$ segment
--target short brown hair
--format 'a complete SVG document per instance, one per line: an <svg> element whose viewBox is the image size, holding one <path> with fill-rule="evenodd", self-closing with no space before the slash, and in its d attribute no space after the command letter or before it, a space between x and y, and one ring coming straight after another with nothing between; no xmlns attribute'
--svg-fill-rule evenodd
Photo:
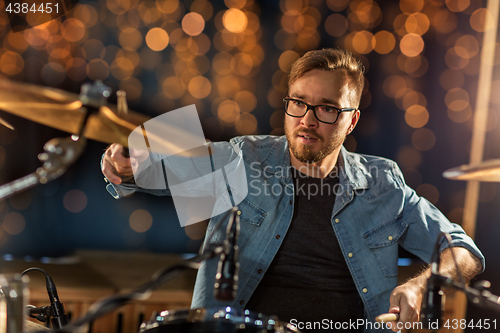
<svg viewBox="0 0 500 333"><path fill-rule="evenodd" d="M354 89L357 100L355 102L359 103L364 85L364 67L361 62L354 57L351 52L341 49L324 48L326 49L310 51L306 53L292 64L288 79L288 88L298 79L308 72L314 69L329 71L340 70L344 70L350 79Z"/></svg>

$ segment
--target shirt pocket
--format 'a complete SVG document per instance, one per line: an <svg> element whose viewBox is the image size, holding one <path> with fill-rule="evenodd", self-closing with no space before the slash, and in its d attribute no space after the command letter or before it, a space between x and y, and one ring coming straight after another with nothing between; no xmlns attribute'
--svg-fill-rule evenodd
<svg viewBox="0 0 500 333"><path fill-rule="evenodd" d="M401 215L383 224L379 225L364 233L363 236L367 245L376 258L377 261L383 273L387 277L394 277L398 275L398 242L405 232L408 226L403 220Z"/></svg>
<svg viewBox="0 0 500 333"><path fill-rule="evenodd" d="M245 198L238 206L240 212L241 211L240 217L240 221L257 227L261 225L267 214L265 211L252 202Z"/></svg>

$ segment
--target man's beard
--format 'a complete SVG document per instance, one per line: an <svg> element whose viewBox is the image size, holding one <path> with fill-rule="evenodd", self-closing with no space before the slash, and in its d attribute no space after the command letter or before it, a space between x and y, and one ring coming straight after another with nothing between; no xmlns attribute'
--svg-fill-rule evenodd
<svg viewBox="0 0 500 333"><path fill-rule="evenodd" d="M285 123L285 134L292 153L298 161L305 163L314 163L322 160L342 145L346 137L340 133L335 133L330 137L328 142L325 143L325 139L312 129L298 129L291 134ZM297 140L299 132L302 133L310 134L319 141L322 145L318 151L314 151L311 146L300 144Z"/></svg>

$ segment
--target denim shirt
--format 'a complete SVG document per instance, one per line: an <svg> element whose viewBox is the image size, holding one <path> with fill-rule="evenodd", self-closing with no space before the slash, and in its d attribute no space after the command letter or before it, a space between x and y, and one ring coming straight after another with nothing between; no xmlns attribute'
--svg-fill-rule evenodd
<svg viewBox="0 0 500 333"><path fill-rule="evenodd" d="M484 270L484 257L476 246L459 225L449 222L443 214L427 200L419 196L405 184L402 174L395 162L379 157L350 153L342 146L338 161L339 179L335 203L331 215L331 223L341 248L344 257L364 306L365 318L369 323L375 323L375 316L388 312L390 293L398 284L398 245L429 263L439 232L447 232L452 236L454 246L464 247L481 260ZM243 309L266 272L285 237L292 219L294 202L294 189L290 169L290 156L286 137L264 136L244 136L231 139L230 144L236 153L242 151L247 174L248 194L238 206L240 211L241 230L238 242L240 248L239 259L240 264L239 285L236 299L228 303L214 300L213 293L218 258L210 259L201 264L195 284L192 307L231 307ZM219 242L225 239L225 227L212 230L225 214L211 218L207 230L207 235L213 234L207 242ZM120 185L108 184L108 191L117 198L141 189L133 185ZM154 194L169 195L169 190L143 190ZM363 332L383 332L387 330L376 330L364 325ZM441 242L440 252L449 246L446 242ZM210 143L216 148L219 143Z"/></svg>

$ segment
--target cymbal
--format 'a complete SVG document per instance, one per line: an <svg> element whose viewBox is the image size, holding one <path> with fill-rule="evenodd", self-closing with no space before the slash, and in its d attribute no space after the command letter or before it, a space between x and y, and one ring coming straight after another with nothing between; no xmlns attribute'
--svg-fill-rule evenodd
<svg viewBox="0 0 500 333"><path fill-rule="evenodd" d="M85 117L86 110L81 101L79 95L52 88L17 82L6 79L0 79L0 109L7 112L50 127L73 134L77 134ZM102 105L96 114L91 114L88 118L83 132L83 136L90 139L106 143L119 143L128 148L128 138L133 131L152 118L130 110L126 112L118 112L116 105ZM147 138L151 151L161 153L180 152L182 148L162 138L162 134L170 133L189 141L194 136L174 125L159 121L148 125L149 130L142 132ZM193 151L185 151L178 154L186 157L203 155L202 153Z"/></svg>
<svg viewBox="0 0 500 333"><path fill-rule="evenodd" d="M79 95L63 91L58 89L17 82L4 79L0 79L0 109L10 113L46 126L77 135L85 116L85 110L82 103L79 99ZM102 120L102 116L99 113L90 115L84 130L84 137L94 140L106 143L112 143L116 142L127 146L127 137L129 133L124 132L118 133L116 132ZM133 121L133 127L138 126L150 118L136 113L130 112L126 119L129 122Z"/></svg>
<svg viewBox="0 0 500 333"><path fill-rule="evenodd" d="M482 162L476 165L464 165L450 169L446 170L443 174L445 178L456 180L478 181L489 182L500 182L500 159L495 159Z"/></svg>

